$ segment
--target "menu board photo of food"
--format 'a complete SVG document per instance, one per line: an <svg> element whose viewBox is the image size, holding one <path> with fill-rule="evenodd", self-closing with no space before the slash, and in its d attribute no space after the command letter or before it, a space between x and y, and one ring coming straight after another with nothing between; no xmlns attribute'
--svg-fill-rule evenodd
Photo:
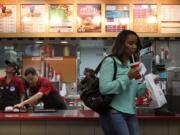
<svg viewBox="0 0 180 135"><path fill-rule="evenodd" d="M25 5L21 5L21 32L34 33L38 33L45 32L45 5L34 5L29 4Z"/></svg>
<svg viewBox="0 0 180 135"><path fill-rule="evenodd" d="M156 32L158 31L158 27L157 22L158 24L157 17L157 5L133 5L133 30L137 32Z"/></svg>
<svg viewBox="0 0 180 135"><path fill-rule="evenodd" d="M105 24L106 32L117 32L121 31L125 29L129 29L129 6L127 5L106 5L105 15L106 19L105 20Z"/></svg>
<svg viewBox="0 0 180 135"><path fill-rule="evenodd" d="M101 19L102 21L101 14L101 5L99 4L78 4L77 7L77 32L81 33L86 32L101 32Z"/></svg>
<svg viewBox="0 0 180 135"><path fill-rule="evenodd" d="M15 33L16 31L16 5L6 5L0 4L0 32L3 33Z"/></svg>
<svg viewBox="0 0 180 135"><path fill-rule="evenodd" d="M161 5L161 10L159 11L161 11L160 15L162 16L160 16L161 20L161 33L180 33L180 12L179 14L180 5Z"/></svg>
<svg viewBox="0 0 180 135"><path fill-rule="evenodd" d="M49 8L49 32L53 32L57 33L64 32L73 32L73 5L64 4L60 5L56 4L54 5L50 5Z"/></svg>

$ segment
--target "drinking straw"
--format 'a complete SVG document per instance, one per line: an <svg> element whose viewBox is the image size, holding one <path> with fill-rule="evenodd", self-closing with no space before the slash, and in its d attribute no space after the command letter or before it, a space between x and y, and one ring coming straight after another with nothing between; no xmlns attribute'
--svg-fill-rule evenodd
<svg viewBox="0 0 180 135"><path fill-rule="evenodd" d="M134 55L131 55L133 63L135 62L135 60Z"/></svg>

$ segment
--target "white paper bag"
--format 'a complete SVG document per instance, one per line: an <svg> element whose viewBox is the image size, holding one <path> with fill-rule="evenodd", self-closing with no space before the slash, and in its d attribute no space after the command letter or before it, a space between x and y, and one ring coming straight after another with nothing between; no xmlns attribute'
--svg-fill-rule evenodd
<svg viewBox="0 0 180 135"><path fill-rule="evenodd" d="M144 64L141 62L140 65L140 73L143 77L144 76L147 70Z"/></svg>
<svg viewBox="0 0 180 135"><path fill-rule="evenodd" d="M167 101L163 92L159 85L155 83L155 78L156 80L157 76L151 73L147 75L146 74L145 79L147 88L150 90L151 94L152 101L151 102L149 105L150 108L158 108L162 106L167 103Z"/></svg>

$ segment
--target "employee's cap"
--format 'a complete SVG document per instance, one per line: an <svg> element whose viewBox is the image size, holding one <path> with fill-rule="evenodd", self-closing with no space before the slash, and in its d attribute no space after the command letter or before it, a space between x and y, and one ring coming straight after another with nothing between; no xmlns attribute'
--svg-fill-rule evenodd
<svg viewBox="0 0 180 135"><path fill-rule="evenodd" d="M5 64L9 66L11 66L15 69L17 74L19 74L19 67L17 63L15 61L11 60L5 60Z"/></svg>

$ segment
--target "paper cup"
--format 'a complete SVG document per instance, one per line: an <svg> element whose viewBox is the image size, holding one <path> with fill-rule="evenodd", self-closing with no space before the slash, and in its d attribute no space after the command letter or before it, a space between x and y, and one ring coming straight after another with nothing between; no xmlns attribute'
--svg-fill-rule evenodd
<svg viewBox="0 0 180 135"><path fill-rule="evenodd" d="M131 64L131 68L138 68L140 66L140 62L136 62ZM137 74L139 75L134 79L139 80L142 78L141 74Z"/></svg>

